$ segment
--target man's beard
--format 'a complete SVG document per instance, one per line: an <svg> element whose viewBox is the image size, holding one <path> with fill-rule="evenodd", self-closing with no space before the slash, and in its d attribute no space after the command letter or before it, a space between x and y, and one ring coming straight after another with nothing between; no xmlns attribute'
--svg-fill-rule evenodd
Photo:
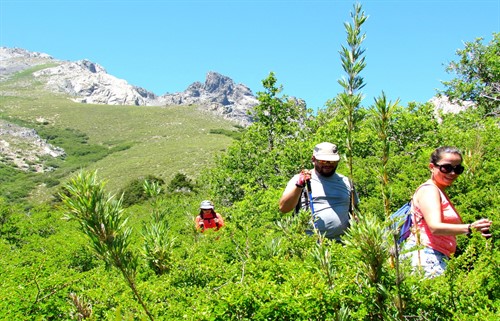
<svg viewBox="0 0 500 321"><path fill-rule="evenodd" d="M317 166L315 166L315 171L320 175L324 177L330 177L334 175L336 171L336 167L334 167L331 171L327 172L325 172L323 171L323 167Z"/></svg>

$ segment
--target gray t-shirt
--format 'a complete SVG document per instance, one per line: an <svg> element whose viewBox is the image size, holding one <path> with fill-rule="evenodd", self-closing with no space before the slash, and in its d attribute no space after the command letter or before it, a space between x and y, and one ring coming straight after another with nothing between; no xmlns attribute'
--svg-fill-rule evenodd
<svg viewBox="0 0 500 321"><path fill-rule="evenodd" d="M348 178L340 174L336 173L330 177L326 177L319 175L313 170L311 174L311 186L315 225L321 234L324 234L327 238L339 240L341 236L350 225L350 215L349 211L350 205L350 184ZM295 184L299 175L295 175L288 184ZM359 202L355 193L355 205Z"/></svg>

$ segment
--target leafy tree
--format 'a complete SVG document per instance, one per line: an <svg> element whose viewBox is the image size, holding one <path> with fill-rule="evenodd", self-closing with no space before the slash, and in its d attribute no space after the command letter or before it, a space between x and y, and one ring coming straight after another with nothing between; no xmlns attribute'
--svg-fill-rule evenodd
<svg viewBox="0 0 500 321"><path fill-rule="evenodd" d="M456 74L456 78L449 81L442 81L446 88L443 92L452 100L472 101L482 108L486 115L499 115L500 109L500 33L493 33L493 37L488 45L483 44L483 38L478 38L471 42L465 42L465 49L459 49L456 53L459 57L459 61L452 61L446 68L446 72Z"/></svg>
<svg viewBox="0 0 500 321"><path fill-rule="evenodd" d="M124 188L120 190L119 194L122 195L122 204L126 207L143 202L149 198L150 196L145 192L144 187L144 182L146 181L150 183L158 184L160 186L165 184L164 180L153 175L148 175L145 177L140 177L129 182Z"/></svg>
<svg viewBox="0 0 500 321"><path fill-rule="evenodd" d="M405 108L400 106L396 107L393 117L393 123L390 129L390 135L394 142L394 154L398 155L402 155L406 154L415 155L421 150L439 143L436 139L439 124L435 115L433 105L429 103L422 104L416 103L411 103Z"/></svg>
<svg viewBox="0 0 500 321"><path fill-rule="evenodd" d="M282 91L282 85L278 86L275 74L272 71L265 80L261 81L266 91L262 92L257 92L257 97L260 103L251 112L257 125L256 127L257 131L261 132L267 140L266 149L270 152L279 147L282 142L290 135L294 135L300 128L304 121L304 107L302 102L289 99L287 96L277 97Z"/></svg>
<svg viewBox="0 0 500 321"><path fill-rule="evenodd" d="M256 93L260 103L253 110L254 122L243 135L242 139L233 143L225 154L220 156L216 161L217 165L207 176L205 180L210 182L215 196L221 199L220 204L229 205L243 198L245 194L259 190L282 184L282 178L297 170L295 164L303 163L304 155L301 151L306 151L310 155L309 146L305 147L308 120L307 116L310 111L299 101L289 99L286 95L278 96L282 91L282 86L278 86L276 76L271 72L267 78L262 81L265 91Z"/></svg>

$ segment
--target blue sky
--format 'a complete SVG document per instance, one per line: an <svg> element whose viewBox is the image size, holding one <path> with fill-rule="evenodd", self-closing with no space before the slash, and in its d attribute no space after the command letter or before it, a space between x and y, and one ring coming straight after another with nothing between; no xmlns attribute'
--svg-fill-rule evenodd
<svg viewBox="0 0 500 321"><path fill-rule="evenodd" d="M103 66L108 73L160 95L182 91L195 81L204 82L207 72L216 71L250 87L254 93L263 90L262 81L273 71L286 94L304 99L310 108L321 108L327 100L333 98L342 90L337 81L344 75L340 61L339 50L346 41L344 22L350 22L354 1L330 0L197 0L94 0L37 0L0 0L0 46L15 47L46 53L60 60L88 59ZM369 106L383 90L389 100L394 101L399 98L403 104L413 101L425 102L435 95L437 89L443 89L441 81L452 77L445 72L445 65L457 58L455 50L464 48L463 43L482 37L489 43L493 32L500 32L500 0L415 0L401 1L365 0L360 2L369 18L362 28L367 38L363 44L367 66L362 73L365 83L363 105Z"/></svg>

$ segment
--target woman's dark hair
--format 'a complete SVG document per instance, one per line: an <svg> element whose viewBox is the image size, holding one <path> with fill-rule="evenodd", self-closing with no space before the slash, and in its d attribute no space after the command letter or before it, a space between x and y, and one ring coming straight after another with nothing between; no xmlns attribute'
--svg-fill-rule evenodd
<svg viewBox="0 0 500 321"><path fill-rule="evenodd" d="M216 213L214 209L211 209L212 218L213 217L217 216L216 215ZM203 213L203 209L200 209L200 213L199 214L202 219L204 218L203 215L204 211Z"/></svg>
<svg viewBox="0 0 500 321"><path fill-rule="evenodd" d="M460 156L460 157L462 161L462 155L461 151L458 148L449 146L443 146L435 149L431 155L430 160L431 163L436 164L441 160L443 154L446 153L456 154Z"/></svg>

